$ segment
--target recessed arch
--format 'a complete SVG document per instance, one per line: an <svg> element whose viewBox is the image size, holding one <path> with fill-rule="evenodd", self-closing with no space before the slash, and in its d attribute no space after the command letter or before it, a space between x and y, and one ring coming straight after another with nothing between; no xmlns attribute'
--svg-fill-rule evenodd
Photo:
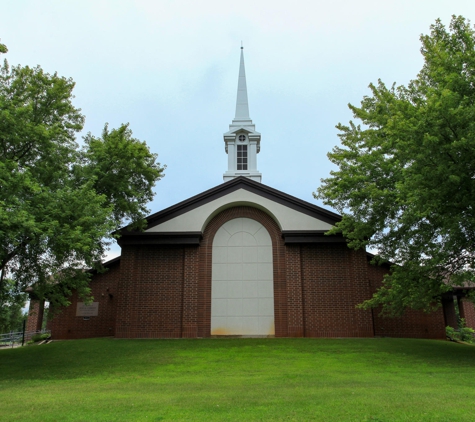
<svg viewBox="0 0 475 422"><path fill-rule="evenodd" d="M249 218L257 221L263 225L269 233L272 244L273 274L274 300L275 337L284 337L288 335L288 329L287 288L285 274L285 247L281 231L277 223L270 215L255 207L245 206L235 206L223 210L212 218L203 231L203 237L199 250L199 263L200 269L198 285L198 313L197 317L198 323L198 337L209 337L211 333L211 309L212 269L212 243L216 233L223 224L230 220L241 217Z"/></svg>
<svg viewBox="0 0 475 422"><path fill-rule="evenodd" d="M262 224L250 218L239 217L228 221L221 226L214 236L212 250L212 280L211 303L211 335L226 335L267 336L275 334L274 315L274 297L273 276L272 241L268 231Z"/></svg>

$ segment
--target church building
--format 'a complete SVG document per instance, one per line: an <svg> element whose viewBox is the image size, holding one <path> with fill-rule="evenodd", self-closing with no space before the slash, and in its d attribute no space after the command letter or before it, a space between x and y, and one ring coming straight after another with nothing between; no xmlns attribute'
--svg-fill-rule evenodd
<svg viewBox="0 0 475 422"><path fill-rule="evenodd" d="M326 232L342 219L339 215L263 184L257 161L262 139L249 115L244 58L241 50L235 117L223 137L228 161L222 184L147 217L147 225L145 231L130 231L124 228L118 241L121 248L121 256L105 264L107 272L92 275L91 286L94 303L86 305L73 293L70 305L48 322L54 340L109 336L120 338L199 338L215 336L274 337L370 337L379 336L433 338L445 339L445 325L455 325L454 297L458 300L460 311L470 324L475 325L475 312L472 304L449 294L442 307L430 314L412 310L397 318L380 318L378 310L363 310L356 307L376 291L390 267L370 265L371 255L362 250L356 251L348 248L345 239L340 235L327 236ZM35 330L41 322L41 303L32 300L28 327Z"/></svg>

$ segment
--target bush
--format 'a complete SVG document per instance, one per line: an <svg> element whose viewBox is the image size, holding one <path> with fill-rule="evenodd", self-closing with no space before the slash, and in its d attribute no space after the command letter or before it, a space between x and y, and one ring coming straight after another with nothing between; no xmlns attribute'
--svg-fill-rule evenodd
<svg viewBox="0 0 475 422"><path fill-rule="evenodd" d="M452 327L448 326L446 328L446 335L453 341L462 341L466 342L471 343L475 342L474 333L475 335L475 330L471 328L466 326L466 321L462 318L459 323L458 331Z"/></svg>
<svg viewBox="0 0 475 422"><path fill-rule="evenodd" d="M460 333L450 326L447 326L446 329L446 336L452 341L459 341L460 339Z"/></svg>
<svg viewBox="0 0 475 422"><path fill-rule="evenodd" d="M33 342L37 342L48 339L50 336L50 334L48 333L45 333L41 334L36 334L31 337L31 341Z"/></svg>

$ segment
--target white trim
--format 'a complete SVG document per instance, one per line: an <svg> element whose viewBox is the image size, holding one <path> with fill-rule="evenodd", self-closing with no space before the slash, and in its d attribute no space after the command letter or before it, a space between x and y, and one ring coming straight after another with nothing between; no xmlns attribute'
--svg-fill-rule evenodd
<svg viewBox="0 0 475 422"><path fill-rule="evenodd" d="M199 231L203 232L206 226L212 218L220 212L228 208L241 205L245 205L258 208L270 215L276 222L282 230L288 230L292 231L303 230L328 230L332 228L332 225L323 221L292 209L266 198L243 189L239 189L181 215L150 228L145 232L194 232Z"/></svg>

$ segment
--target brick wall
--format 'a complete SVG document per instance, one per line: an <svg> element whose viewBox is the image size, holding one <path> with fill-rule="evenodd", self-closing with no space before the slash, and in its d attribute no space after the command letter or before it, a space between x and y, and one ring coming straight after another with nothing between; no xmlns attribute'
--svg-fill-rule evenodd
<svg viewBox="0 0 475 422"><path fill-rule="evenodd" d="M267 229L272 241L274 272L274 308L276 337L366 337L379 336L445 338L443 310L430 314L409 310L403 317L394 319L378 317L378 311L356 309L356 305L370 298L389 268L368 265L365 252L349 250L345 243L297 244L285 245L278 225L271 216L258 209L246 206L238 206L221 211L206 226L200 246L124 245L120 261L112 265L107 273L95 275L91 284L94 300L99 302L99 317L92 317L87 321L75 316L77 299L74 295L71 305L49 323L55 338L78 338L114 335L119 338L152 338L209 337L211 316L212 240L224 222L237 218L255 219ZM475 310L467 305L466 313L475 326Z"/></svg>
<svg viewBox="0 0 475 422"><path fill-rule="evenodd" d="M428 314L422 311L407 309L403 316L392 318L379 316L380 309L373 309L374 331L376 336L400 337L417 338L431 338L446 339L443 306L436 311ZM387 266L375 266L369 265L368 271L372 292L381 286L384 275L388 273L389 269Z"/></svg>
<svg viewBox="0 0 475 422"><path fill-rule="evenodd" d="M304 334L308 337L373 337L373 330L371 312L359 309L355 306L369 296L369 286L367 274L366 258L364 252L353 251L347 248L346 244L327 244L301 245L301 267L303 291L304 325Z"/></svg>
<svg viewBox="0 0 475 422"><path fill-rule="evenodd" d="M30 332L35 331L41 330L44 312L44 300L35 300L31 299L30 302L27 321L25 329Z"/></svg>
<svg viewBox="0 0 475 422"><path fill-rule="evenodd" d="M98 316L91 316L88 321L82 317L76 316L78 297L75 292L70 299L71 303L69 307L63 309L48 322L48 328L51 329L53 339L72 339L111 336L115 335L115 318L118 298L117 289L118 281L120 274L120 261L113 263L109 268L107 272L94 275L90 286L94 302L99 302L98 312Z"/></svg>
<svg viewBox="0 0 475 422"><path fill-rule="evenodd" d="M185 259L191 258L196 254L191 251L186 251L187 247L165 246L137 246L127 245L122 248L121 269L121 275L119 283L119 294L116 321L116 338L177 338L182 336L184 279L185 273L187 286L193 284L195 276L193 270L186 264ZM187 336L193 329L192 304L193 291L189 291L187 297L186 316Z"/></svg>
<svg viewBox="0 0 475 422"><path fill-rule="evenodd" d="M288 337L305 337L304 316L304 304L302 280L301 245L285 245L285 253L287 296L288 322Z"/></svg>
<svg viewBox="0 0 475 422"><path fill-rule="evenodd" d="M184 249L184 253L183 296L182 337L194 338L198 336L198 312L199 306L198 302L199 274L199 249L196 247L189 247Z"/></svg>
<svg viewBox="0 0 475 422"><path fill-rule="evenodd" d="M467 299L461 299L459 303L459 307L460 313L461 318L465 318L467 326L472 328L475 329L475 310L474 303Z"/></svg>

